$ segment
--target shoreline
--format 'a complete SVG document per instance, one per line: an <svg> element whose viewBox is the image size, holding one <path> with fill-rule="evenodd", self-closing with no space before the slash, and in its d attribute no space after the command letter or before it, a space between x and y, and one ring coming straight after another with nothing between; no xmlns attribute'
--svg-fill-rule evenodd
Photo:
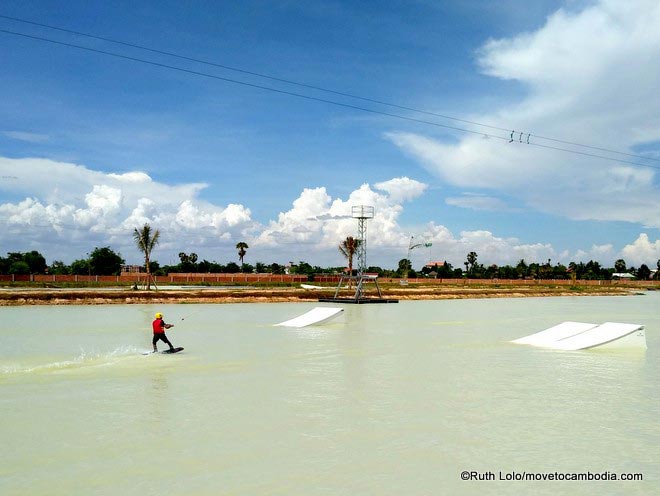
<svg viewBox="0 0 660 496"><path fill-rule="evenodd" d="M37 288L1 288L0 293L0 306L59 305L151 304L214 304L247 303L308 302L318 302L319 298L333 297L335 288L330 287L312 290L292 287L262 288L255 287L236 289L197 289L155 290L148 291L119 288L81 288L59 289ZM390 287L382 289L383 298L404 300L427 300L540 297L575 296L622 296L641 293L642 288L585 287L569 288L565 286L522 286L486 287L442 286L444 287L422 286ZM366 294L367 298L378 296L369 290ZM346 290L340 296L345 297L353 295Z"/></svg>

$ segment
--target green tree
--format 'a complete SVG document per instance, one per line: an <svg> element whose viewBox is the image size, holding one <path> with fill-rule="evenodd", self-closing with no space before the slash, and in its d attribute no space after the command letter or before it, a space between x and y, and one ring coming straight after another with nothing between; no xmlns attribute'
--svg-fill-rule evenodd
<svg viewBox="0 0 660 496"><path fill-rule="evenodd" d="M159 230L153 231L151 227L148 223L145 223L141 229L135 228L133 234L134 240L139 250L143 253L145 261L145 267L147 274L147 285L146 289L150 291L151 275L151 261L150 259L152 251L159 242L160 234Z"/></svg>
<svg viewBox="0 0 660 496"><path fill-rule="evenodd" d="M108 247L97 248L90 254L89 261L89 266L92 273L96 275L116 275L120 273L121 266L124 262L123 258Z"/></svg>
<svg viewBox="0 0 660 496"><path fill-rule="evenodd" d="M242 263L241 266L241 272L244 273L254 273L254 266L248 263Z"/></svg>
<svg viewBox="0 0 660 496"><path fill-rule="evenodd" d="M44 257L37 250L24 253L18 252L9 252L6 259L0 257L0 273L29 274L42 274L46 272L47 265ZM14 266L18 262L24 262L28 267L27 272L24 272L25 268L22 264ZM22 272L12 272L12 266L14 267L14 271L19 270Z"/></svg>
<svg viewBox="0 0 660 496"><path fill-rule="evenodd" d="M617 259L614 265L615 272L620 273L625 273L627 268L626 263L624 259Z"/></svg>
<svg viewBox="0 0 660 496"><path fill-rule="evenodd" d="M534 262L529 264L528 271L529 277L530 275L533 279L537 279L539 278L540 270L540 264Z"/></svg>
<svg viewBox="0 0 660 496"><path fill-rule="evenodd" d="M467 254L466 264L466 269L469 275L473 276L475 271L475 266L477 259L478 256L476 252L472 251ZM468 270L468 266L469 264L469 268Z"/></svg>
<svg viewBox="0 0 660 496"><path fill-rule="evenodd" d="M649 279L651 275L651 271L649 267L645 264L642 264L637 271L636 276L639 280L647 280Z"/></svg>
<svg viewBox="0 0 660 496"><path fill-rule="evenodd" d="M238 250L238 254L241 265L243 265L244 257L246 254L246 250L250 247L244 242L242 241L236 244L236 249Z"/></svg>
<svg viewBox="0 0 660 496"><path fill-rule="evenodd" d="M197 271L200 273L210 273L211 262L210 262L205 259L203 260L197 264Z"/></svg>
<svg viewBox="0 0 660 496"><path fill-rule="evenodd" d="M299 261L298 265L293 266L291 273L296 274L300 274L304 275L313 276L315 269L308 263L304 261Z"/></svg>
<svg viewBox="0 0 660 496"><path fill-rule="evenodd" d="M371 266L367 267L366 272L370 274L376 274L380 277L383 277L385 273L384 269L378 266ZM331 273L334 271L330 270L324 271L326 272Z"/></svg>
<svg viewBox="0 0 660 496"><path fill-rule="evenodd" d="M22 253L16 252L7 252L7 258L0 259L0 265L2 268L2 274L12 274L17 272L12 272L12 267L14 263L19 262L24 262L24 258ZM14 270L24 270L22 265L20 269L16 267ZM29 265L28 270L26 273L29 273Z"/></svg>
<svg viewBox="0 0 660 496"><path fill-rule="evenodd" d="M74 261L73 261L70 267L71 274L78 275L87 275L91 272L89 260L85 259L79 259Z"/></svg>
<svg viewBox="0 0 660 496"><path fill-rule="evenodd" d="M355 254L360 246L361 240L353 238L352 236L349 236L339 244L338 248L341 254L346 258L347 258L349 275L353 275L353 259Z"/></svg>
<svg viewBox="0 0 660 496"><path fill-rule="evenodd" d="M568 271L567 267L560 263L558 263L553 269L553 278L556 279L567 279L568 277Z"/></svg>
<svg viewBox="0 0 660 496"><path fill-rule="evenodd" d="M214 261L213 263L212 261L209 267L209 272L212 273L223 273L227 272L225 266Z"/></svg>
<svg viewBox="0 0 660 496"><path fill-rule="evenodd" d="M264 263L260 262L256 262L255 266L257 274L258 273L264 273L268 272L268 268L267 267Z"/></svg>
<svg viewBox="0 0 660 496"><path fill-rule="evenodd" d="M285 274L285 267L277 263L272 263L269 267L270 272L274 274L279 275Z"/></svg>
<svg viewBox="0 0 660 496"><path fill-rule="evenodd" d="M454 270L451 264L445 260L443 265L438 267L437 272L437 277L440 278L451 278L455 277Z"/></svg>
<svg viewBox="0 0 660 496"><path fill-rule="evenodd" d="M66 265L63 261L57 261L57 260L52 262L48 269L50 274L61 275L66 275L71 273L70 267Z"/></svg>
<svg viewBox="0 0 660 496"><path fill-rule="evenodd" d="M42 254L37 251L33 250L24 254L23 259L29 266L30 273L37 274L41 274L45 273L47 265L45 259Z"/></svg>
<svg viewBox="0 0 660 496"><path fill-rule="evenodd" d="M180 262L179 267L179 272L195 272L199 269L197 265L198 255L194 252L187 254L184 252L180 252L179 254Z"/></svg>
<svg viewBox="0 0 660 496"><path fill-rule="evenodd" d="M240 267L234 262L229 262L225 267L226 272L229 273L239 273L240 271Z"/></svg>
<svg viewBox="0 0 660 496"><path fill-rule="evenodd" d="M410 260L406 258L399 260L396 273L397 277L401 277L405 278L406 277L410 274L411 270L411 265L412 265ZM413 277L415 276L410 276Z"/></svg>
<svg viewBox="0 0 660 496"><path fill-rule="evenodd" d="M9 268L9 274L13 274L20 275L30 274L30 266L24 261L21 260L12 262Z"/></svg>

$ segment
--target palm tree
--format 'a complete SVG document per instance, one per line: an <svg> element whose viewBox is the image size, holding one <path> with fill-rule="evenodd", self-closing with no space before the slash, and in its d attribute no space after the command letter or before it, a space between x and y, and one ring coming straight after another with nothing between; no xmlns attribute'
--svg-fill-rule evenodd
<svg viewBox="0 0 660 496"><path fill-rule="evenodd" d="M239 259L241 263L241 268L243 265L243 261L245 254L246 256L246 250L250 247L244 242L238 242L235 248L239 250L238 253Z"/></svg>
<svg viewBox="0 0 660 496"><path fill-rule="evenodd" d="M138 248L145 256L145 264L147 275L147 290L150 290L151 277L150 268L150 256L153 249L159 241L160 233L158 230L153 231L149 224L145 223L141 229L135 228L133 233L134 239Z"/></svg>
<svg viewBox="0 0 660 496"><path fill-rule="evenodd" d="M343 256L347 258L348 264L349 275L353 276L353 258L359 247L361 240L353 238L354 237L350 236L343 241L339 244L338 248L340 252Z"/></svg>
<svg viewBox="0 0 660 496"><path fill-rule="evenodd" d="M478 257L477 253L473 251L472 251L467 254L467 263L470 265L469 272L470 275L474 275L475 267L476 262ZM466 268L467 270L467 266L466 264Z"/></svg>
<svg viewBox="0 0 660 496"><path fill-rule="evenodd" d="M619 259L615 261L614 269L615 267L615 272L619 273L623 273L626 272L626 263L624 259Z"/></svg>

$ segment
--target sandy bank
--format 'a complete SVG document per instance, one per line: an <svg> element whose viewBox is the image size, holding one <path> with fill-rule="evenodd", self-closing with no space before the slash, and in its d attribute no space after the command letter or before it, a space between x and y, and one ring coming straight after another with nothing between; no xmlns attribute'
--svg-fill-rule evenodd
<svg viewBox="0 0 660 496"><path fill-rule="evenodd" d="M73 289L11 289L5 288L0 291L0 306L37 305L95 305L99 304L194 303L220 304L225 303L298 302L311 302L334 295L334 288L319 290L308 290L293 287L287 288L211 289L195 290L139 291L115 288ZM584 287L573 289L565 287L542 286L538 287L522 286L511 286L500 288L485 287L481 288L452 286L408 286L383 288L383 297L402 300L421 300L520 297L578 296L628 295L633 291L629 288L620 288ZM340 296L348 298L352 294L345 290ZM366 296L376 296L371 291Z"/></svg>

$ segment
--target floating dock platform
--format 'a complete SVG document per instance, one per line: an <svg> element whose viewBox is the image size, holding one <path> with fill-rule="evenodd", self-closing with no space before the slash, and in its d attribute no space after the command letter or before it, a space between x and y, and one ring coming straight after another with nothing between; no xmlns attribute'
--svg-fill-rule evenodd
<svg viewBox="0 0 660 496"><path fill-rule="evenodd" d="M317 301L321 302L334 303L357 304L368 304L391 303L397 303L400 301L397 299L375 298L362 298L358 299L352 298L321 298Z"/></svg>
<svg viewBox="0 0 660 496"><path fill-rule="evenodd" d="M398 299L383 298L383 296L377 281L377 275L369 274L359 274L356 276L346 276L342 275L333 297L331 298L322 298L317 301L322 302L335 303L356 304L368 304L391 303L399 303ZM340 291L345 281L352 281L356 281L355 295L351 298L343 297L338 297ZM374 282L379 297L370 298L364 295L364 284L368 282Z"/></svg>

